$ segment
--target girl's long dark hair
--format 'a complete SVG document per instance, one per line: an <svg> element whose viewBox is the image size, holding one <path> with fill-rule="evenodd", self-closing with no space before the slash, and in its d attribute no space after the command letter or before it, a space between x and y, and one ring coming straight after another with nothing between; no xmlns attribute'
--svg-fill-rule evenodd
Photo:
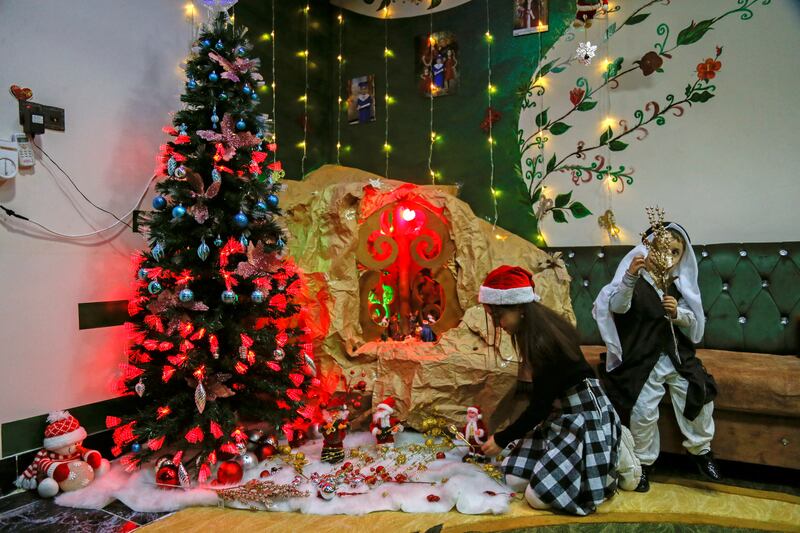
<svg viewBox="0 0 800 533"><path fill-rule="evenodd" d="M534 373L541 371L545 367L556 368L560 365L566 365L579 362L584 357L580 348L580 335L574 326L551 309L537 302L531 302L515 306L521 313L520 322L515 332L511 335L513 344L520 356L527 361Z"/></svg>

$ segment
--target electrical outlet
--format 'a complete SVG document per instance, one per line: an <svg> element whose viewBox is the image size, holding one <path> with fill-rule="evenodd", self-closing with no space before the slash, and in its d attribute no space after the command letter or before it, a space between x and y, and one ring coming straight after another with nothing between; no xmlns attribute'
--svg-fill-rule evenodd
<svg viewBox="0 0 800 533"><path fill-rule="evenodd" d="M42 106L44 115L44 128L59 131L65 131L65 114L64 109L52 106Z"/></svg>

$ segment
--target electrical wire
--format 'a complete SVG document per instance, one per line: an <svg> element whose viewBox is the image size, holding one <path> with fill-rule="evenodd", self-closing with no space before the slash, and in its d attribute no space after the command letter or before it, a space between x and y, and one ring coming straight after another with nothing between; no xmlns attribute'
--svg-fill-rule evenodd
<svg viewBox="0 0 800 533"><path fill-rule="evenodd" d="M388 46L389 41L388 32L388 23L389 15L387 6L384 13L384 62L385 92L385 141L384 145L385 159L385 177L389 179L389 162L391 145L389 143L389 73L388 62L390 52Z"/></svg>
<svg viewBox="0 0 800 533"><path fill-rule="evenodd" d="M487 74L488 82L487 87L489 114L490 114L488 122L489 128L489 145L490 167L490 187L493 204L493 232L496 227L498 219L498 209L497 194L494 187L495 166L493 148L494 143L491 113L492 111L492 67L491 50L492 42L490 20L490 15L489 0L486 0L487 50Z"/></svg>
<svg viewBox="0 0 800 533"><path fill-rule="evenodd" d="M340 160L341 144L341 126L342 104L343 100L341 94L342 85L343 55L343 27L344 25L343 10L340 8L337 18L339 26L338 37L337 76L338 74L337 89L337 131L336 154L336 161L337 165L341 164Z"/></svg>
<svg viewBox="0 0 800 533"><path fill-rule="evenodd" d="M308 110L309 73L308 67L309 65L309 18L310 4L307 3L304 9L305 19L305 39L304 60L305 90L303 98L303 140L302 147L303 153L301 161L301 179L305 179L305 166L307 158Z"/></svg>
<svg viewBox="0 0 800 533"><path fill-rule="evenodd" d="M434 148L434 144L436 136L434 129L434 97L432 83L430 81L426 89L429 93L430 136L428 163L428 170L431 177L431 185L435 184L436 174L432 167L432 161ZM433 13L429 13L428 54L429 60L433 65ZM425 67L423 64L423 72Z"/></svg>

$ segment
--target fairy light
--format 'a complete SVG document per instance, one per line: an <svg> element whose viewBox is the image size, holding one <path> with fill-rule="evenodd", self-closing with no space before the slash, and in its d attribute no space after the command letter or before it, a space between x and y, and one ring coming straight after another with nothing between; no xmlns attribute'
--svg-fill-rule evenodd
<svg viewBox="0 0 800 533"><path fill-rule="evenodd" d="M613 205L613 177L608 173L603 183L605 185L603 193L605 198L606 216L609 222L607 233L610 241L619 238L619 229L614 220ZM610 46L609 25L610 7L604 18L605 26L605 59L602 64L603 68L602 72L608 72L608 68L612 64ZM611 92L611 84L606 84L605 91L605 104L606 118L604 122L604 131L612 126L614 122L611 117L612 113ZM607 164L610 168L612 164L612 154L610 149L606 149ZM607 73L606 78L610 77Z"/></svg>
<svg viewBox="0 0 800 533"><path fill-rule="evenodd" d="M337 130L336 157L337 166L341 164L340 158L341 150L341 116L343 111L342 106L343 99L341 95L343 70L343 33L344 19L342 10L340 8L337 18L339 31L338 32L337 74L338 78L337 85Z"/></svg>
<svg viewBox="0 0 800 533"><path fill-rule="evenodd" d="M302 100L303 106L303 142L299 145L302 149L301 170L301 179L305 177L305 166L307 158L308 112L309 71L309 31L310 5L307 3L303 10L305 26L305 48L303 52L304 64L304 73L305 79L304 92Z"/></svg>
<svg viewBox="0 0 800 533"><path fill-rule="evenodd" d="M277 143L277 125L276 104L277 100L276 85L276 49L275 22L276 18L275 11L275 5L278 0L272 0L271 5L271 31L269 35L271 42L272 51L271 64L271 69L272 79L271 83L272 95L272 125L273 129L272 142ZM273 153L273 162L277 162L277 154L275 150Z"/></svg>
<svg viewBox="0 0 800 533"><path fill-rule="evenodd" d="M383 9L384 19L384 61L385 97L385 141L383 146L383 150L385 155L385 177L389 179L389 165L391 146L389 143L389 106L390 102L389 91L389 71L388 64L389 58L394 55L389 48L388 31L389 8L388 6Z"/></svg>
<svg viewBox="0 0 800 533"><path fill-rule="evenodd" d="M540 19L537 29L538 43L538 68L541 68L543 57L543 34L546 29ZM536 83L540 85L541 89L536 92L539 93L539 108L544 110L544 94L546 91L545 79L543 77L536 80ZM537 229L538 233L535 237L535 244L540 245L545 244L545 238L542 229L543 220L540 218L537 222ZM544 141L538 143L541 161L545 162L544 149ZM539 14L543 13L542 9L541 0L537 0ZM542 186L543 190L541 196L540 202L544 201L544 186ZM543 129L539 134L542 139L546 133ZM533 180L530 191L533 192Z"/></svg>
<svg viewBox="0 0 800 533"><path fill-rule="evenodd" d="M434 94L431 86L429 89L429 110L430 132L429 154L428 161L428 169L431 179L431 183L435 185L437 176L432 167L432 161L434 146L436 139L436 134L434 130ZM429 52L428 52L430 60L432 61L433 51L433 45L435 42L433 35L433 15L432 12L429 16L429 33L428 42Z"/></svg>
<svg viewBox="0 0 800 533"><path fill-rule="evenodd" d="M493 206L493 232L496 228L498 219L498 201L499 191L495 190L494 179L495 170L494 155L494 149L493 126L491 116L488 121L489 125L488 137L489 147L490 171L490 188ZM486 14L486 22L487 28L486 32L487 48L487 84L488 88L487 93L488 107L492 109L492 96L496 89L492 83L492 63L491 52L492 40L490 18L489 0L485 0Z"/></svg>

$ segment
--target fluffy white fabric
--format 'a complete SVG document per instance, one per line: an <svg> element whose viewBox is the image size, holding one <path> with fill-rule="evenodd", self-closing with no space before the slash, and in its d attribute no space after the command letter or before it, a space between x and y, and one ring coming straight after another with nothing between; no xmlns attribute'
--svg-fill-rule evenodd
<svg viewBox="0 0 800 533"><path fill-rule="evenodd" d="M447 477L447 482L434 485L411 483L403 484L387 483L367 491L365 486L354 489L343 485L338 490L342 492L365 492L355 496L338 496L327 502L316 495L316 487L310 482L303 482L299 488L311 492L311 497L277 501L270 511L297 511L308 514L330 515L335 514L359 515L377 511L395 510L413 513L428 512L446 512L454 508L464 514L502 514L508 510L511 489L494 481L485 474L480 466L460 462L466 448L457 447L446 453L446 458L428 463L428 470L412 478L418 481L439 481ZM110 472L84 489L59 495L55 501L62 506L91 509L100 509L116 498L137 512L168 512L192 506L215 506L219 504L215 491L203 488L166 490L155 487L153 469L148 467L131 475L125 472L120 465L115 463ZM314 472L324 473L335 469L339 466L319 462L322 441L315 440L300 448L311 462L303 470L308 477ZM345 441L346 448L374 445L374 438L367 431L348 435ZM245 472L244 482L250 479L257 479L265 468L283 465L279 460L268 460ZM277 483L289 483L296 476L292 468L286 466L268 478ZM398 436L397 445L423 442L423 437L417 433L407 432ZM429 502L426 497L432 493L440 497L439 502ZM231 507L252 508L249 504L231 505ZM393 462L387 460L383 466L394 466ZM409 464L414 459L408 454ZM485 491L497 493L494 497Z"/></svg>

